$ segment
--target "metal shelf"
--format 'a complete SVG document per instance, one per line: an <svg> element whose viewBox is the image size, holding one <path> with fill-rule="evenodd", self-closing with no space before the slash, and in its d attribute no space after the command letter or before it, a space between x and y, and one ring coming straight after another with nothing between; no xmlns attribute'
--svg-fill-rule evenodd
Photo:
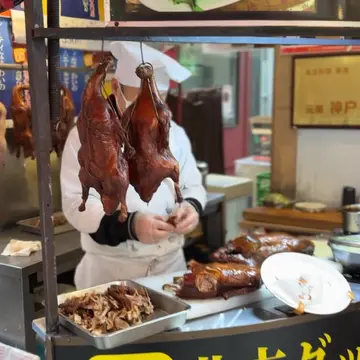
<svg viewBox="0 0 360 360"><path fill-rule="evenodd" d="M148 35L144 37L139 35L138 29L132 33L137 33L137 35L130 35L126 31L126 35L118 34L112 38L114 40L119 39L119 40L153 42L174 43L206 43L239 44L262 45L337 45L341 46L348 45L360 45L360 39L352 39L348 38L344 39L325 39L317 38L295 37L287 37L275 36L271 37L259 36L239 36L235 35L213 36L158 36ZM60 38L71 38L72 36L79 35L78 39L92 39L92 36L85 37L83 29L79 30L79 28L61 28L59 29L35 29L36 36L39 38L46 37L48 33L51 33L53 37L57 36ZM163 34L165 30L161 28L158 32ZM93 31L104 30L103 28L96 29L92 28ZM107 32L106 40L110 39L109 32ZM55 30L58 35L53 35ZM233 29L235 34L237 29ZM146 33L149 33L148 28Z"/></svg>
<svg viewBox="0 0 360 360"><path fill-rule="evenodd" d="M283 21L287 26L273 26L268 24L256 25L252 21L247 24L242 24L238 26L233 26L185 27L157 27L144 25L144 22L138 23L143 26L132 27L114 26L109 27L87 28L37 28L33 29L33 38L61 39L65 38L89 40L104 40L115 39L139 41L189 42L229 42L247 44L292 44L305 43L304 39L288 39L284 38L280 39L275 37L297 36L306 37L311 37L306 44L345 45L344 41L350 41L352 40L330 39L314 39L315 36L360 37L360 22L344 22L345 27L339 27L329 26L330 22L312 21L291 22L287 21ZM307 26L295 25L295 23L302 24L306 22ZM312 22L313 26L309 26Z"/></svg>
<svg viewBox="0 0 360 360"><path fill-rule="evenodd" d="M48 28L44 27L43 21L42 0L25 0L26 42L28 57L34 139L35 139L38 177L38 185L42 240L42 251L45 294L46 337L47 359L51 359L53 354L53 338L58 332L56 269L56 263L54 251L54 235L52 221L53 209L52 205L50 163L49 151L51 147L51 131L60 115L60 71L59 38L101 40L118 39L151 42L186 43L190 42L225 43L267 45L360 45L360 22L349 22L314 20L303 21L295 14L275 14L267 20L266 14L248 14L240 20L205 22L194 21L160 22L120 22L104 28L59 28L60 11L59 0L47 0ZM359 40L343 39L316 39L315 36L359 38ZM45 38L49 39L48 68L46 62L46 51ZM278 21L274 20L277 15Z"/></svg>

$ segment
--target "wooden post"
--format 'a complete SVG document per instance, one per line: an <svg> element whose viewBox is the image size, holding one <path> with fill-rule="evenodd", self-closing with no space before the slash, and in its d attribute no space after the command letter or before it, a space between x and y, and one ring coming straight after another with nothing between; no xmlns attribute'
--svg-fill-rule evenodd
<svg viewBox="0 0 360 360"><path fill-rule="evenodd" d="M274 95L273 117L272 128L272 155L271 178L271 187L272 191L281 193L293 199L296 193L296 175L297 141L297 130L291 127L292 105L293 79L293 64L291 56L281 56L279 45L275 50Z"/></svg>

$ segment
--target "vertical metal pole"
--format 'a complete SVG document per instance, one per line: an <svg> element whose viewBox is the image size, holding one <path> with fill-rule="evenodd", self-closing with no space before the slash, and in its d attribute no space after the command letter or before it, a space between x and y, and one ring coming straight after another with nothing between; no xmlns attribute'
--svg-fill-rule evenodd
<svg viewBox="0 0 360 360"><path fill-rule="evenodd" d="M42 0L25 0L26 35L29 71L32 113L32 127L34 135L37 165L38 183L39 200L42 240L42 253L45 291L45 305L46 327L47 333L52 333L58 331L57 296L57 288L56 261L54 247L54 236L52 220L53 209L52 204L51 176L50 165L50 150L52 147L50 132L50 116L48 83L46 61L46 48L44 39L33 39L32 34L32 29L36 27L43 27L43 21Z"/></svg>
<svg viewBox="0 0 360 360"><path fill-rule="evenodd" d="M56 132L56 126L60 119L60 48L58 39L48 40L48 69L49 89L50 111L50 117L52 125L52 133ZM60 28L60 0L47 0L47 8L48 14L47 18L48 28Z"/></svg>

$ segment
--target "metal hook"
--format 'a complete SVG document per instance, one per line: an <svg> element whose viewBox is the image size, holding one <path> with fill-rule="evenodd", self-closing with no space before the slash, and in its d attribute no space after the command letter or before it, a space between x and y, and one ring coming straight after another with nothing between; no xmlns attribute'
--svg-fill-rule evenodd
<svg viewBox="0 0 360 360"><path fill-rule="evenodd" d="M140 50L141 56L142 64L144 64L144 60L143 49L143 43L141 40L140 45Z"/></svg>
<svg viewBox="0 0 360 360"><path fill-rule="evenodd" d="M102 38L102 42L101 49L103 60L102 58L103 63L105 59L104 46L104 40L105 42L104 38Z"/></svg>

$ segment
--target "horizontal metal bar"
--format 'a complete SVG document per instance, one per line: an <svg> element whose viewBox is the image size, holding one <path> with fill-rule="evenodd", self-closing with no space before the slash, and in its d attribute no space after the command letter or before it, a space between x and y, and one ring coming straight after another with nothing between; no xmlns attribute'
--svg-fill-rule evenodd
<svg viewBox="0 0 360 360"><path fill-rule="evenodd" d="M345 28L335 27L310 27L302 28L294 26L284 27L246 27L200 28L165 28L161 27L157 28L140 27L132 28L109 27L101 28L37 28L33 29L33 36L36 38L65 38L95 40L102 39L108 40L113 39L137 41L179 43L219 43L252 44L290 45L360 45L360 39L318 39L313 36L329 36L360 37L360 29L349 27ZM305 36L310 38L295 38L295 36ZM286 38L286 36L294 36L291 38Z"/></svg>
<svg viewBox="0 0 360 360"><path fill-rule="evenodd" d="M25 65L15 64L0 64L0 69L5 70L28 70L28 65L24 64ZM93 70L90 68L80 68L64 67L60 67L60 71L67 72L80 72L78 73L86 72L90 72Z"/></svg>

